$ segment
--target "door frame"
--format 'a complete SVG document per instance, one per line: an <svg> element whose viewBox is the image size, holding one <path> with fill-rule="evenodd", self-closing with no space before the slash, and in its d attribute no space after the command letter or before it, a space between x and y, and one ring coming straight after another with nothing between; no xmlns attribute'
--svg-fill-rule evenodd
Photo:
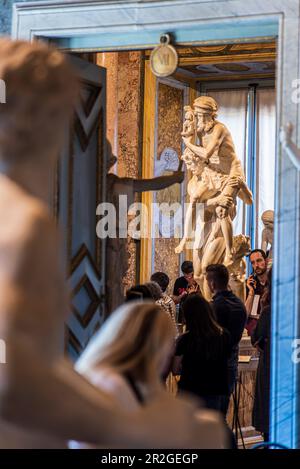
<svg viewBox="0 0 300 469"><path fill-rule="evenodd" d="M271 439L293 448L300 447L300 431L298 383L300 376L298 361L292 359L296 340L300 335L299 317L300 299L300 245L299 241L300 227L300 187L299 156L291 157L287 147L279 141L279 130L290 122L294 129L292 139L300 147L300 99L296 91L300 83L300 47L299 43L300 19L300 0L268 0L264 2L253 0L174 0L70 0L66 3L47 1L14 4L12 37L30 40L41 38L57 43L61 49L91 51L150 48L157 44L161 33L171 32L177 44L188 45L200 45L267 40L271 36L276 36L278 41L277 82L277 142L274 256L272 314L271 410Z"/></svg>

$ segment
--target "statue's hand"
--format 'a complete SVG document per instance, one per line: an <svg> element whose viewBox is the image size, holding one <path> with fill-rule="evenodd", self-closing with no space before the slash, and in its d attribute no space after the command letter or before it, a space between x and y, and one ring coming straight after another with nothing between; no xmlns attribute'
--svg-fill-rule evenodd
<svg viewBox="0 0 300 469"><path fill-rule="evenodd" d="M184 144L185 144L187 147L190 142L190 138L186 136L182 135L182 139Z"/></svg>
<svg viewBox="0 0 300 469"><path fill-rule="evenodd" d="M181 133L181 136L184 138L191 137L193 136L194 132L188 129L184 129Z"/></svg>
<svg viewBox="0 0 300 469"><path fill-rule="evenodd" d="M218 205L220 205L225 208L230 208L230 207L233 203L233 198L222 194L217 197Z"/></svg>
<svg viewBox="0 0 300 469"><path fill-rule="evenodd" d="M189 135L183 135L182 133L182 137L183 143L184 143L186 147L191 149L191 147L193 139L193 134Z"/></svg>
<svg viewBox="0 0 300 469"><path fill-rule="evenodd" d="M186 239L184 237L179 244L175 249L175 253L178 254L180 254L184 249L186 243Z"/></svg>
<svg viewBox="0 0 300 469"><path fill-rule="evenodd" d="M234 176L229 179L227 183L227 186L234 188L234 189L240 187L244 184L244 181L242 177L238 176Z"/></svg>
<svg viewBox="0 0 300 469"><path fill-rule="evenodd" d="M210 199L208 199L207 204L209 206L217 206L219 205L225 208L230 208L233 203L233 199L232 197L221 194L220 195L214 198Z"/></svg>

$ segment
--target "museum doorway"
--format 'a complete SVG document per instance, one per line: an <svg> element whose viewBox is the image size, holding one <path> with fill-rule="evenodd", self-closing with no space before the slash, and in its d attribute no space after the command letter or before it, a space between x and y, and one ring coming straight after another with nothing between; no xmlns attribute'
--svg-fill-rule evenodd
<svg viewBox="0 0 300 469"><path fill-rule="evenodd" d="M72 205L75 216L65 226L66 237L77 247L72 255L68 254L70 265L70 279L73 290L73 314L68 324L68 350L75 359L107 314L104 303L97 309L97 287L95 283L99 265L104 258L90 256L94 250L90 239L84 242L87 223L95 234L97 219L90 219L82 223L83 217L80 213L83 194L100 185L99 168L104 171L103 159L105 152L99 144L99 132L118 160L110 170L119 177L146 178L170 174L177 169L184 148L181 136L185 106L190 105L199 95L208 95L215 98L219 106L218 119L226 125L232 134L238 156L242 163L248 185L254 196L254 205L247 207L240 202L234 224L234 235L249 235L252 248L261 247L263 225L260 217L265 210L274 210L275 188L275 173L276 83L275 70L277 44L273 37L263 41L186 47L177 47L179 63L176 73L166 78L158 78L151 72L150 61L151 48L144 50L72 52L71 56L80 74L85 70L85 84L88 71L97 73L101 83L100 90L91 88L91 76L82 96L83 111L77 111L75 126L75 153L66 153L62 164L70 169L68 186L73 188ZM148 208L149 226L149 235L142 239L128 235L127 245L128 263L126 275L121 278L115 270L115 281L122 282L124 291L134 284L148 281L153 271L165 271L170 277L170 294L175 280L180 274L181 261L192 258L188 249L180 257L175 252L175 246L179 243L180 232L173 231L165 236L163 224L168 223L167 216L179 221L176 213L167 213L151 208L153 203L179 203L183 205L187 201L186 188L190 175L184 167L185 181L181 186L177 184L168 189L135 196L137 202L142 200ZM253 404L257 353L251 345L246 333L241 344L241 355L249 364L241 364L239 415L243 438L253 443L257 436L251 424L251 416ZM98 91L104 92L106 108L96 110ZM84 163L90 168L95 155L99 166L89 174L85 170ZM104 177L103 182L104 193L97 200L108 201ZM91 113L101 121L101 125L92 124ZM65 174L61 179L60 195L66 185ZM150 236L156 228L160 232L158 237ZM232 406L229 416L230 424L234 414ZM63 196L64 204L71 205ZM83 214L88 214L83 203ZM184 210L179 216L184 219Z"/></svg>
<svg viewBox="0 0 300 469"><path fill-rule="evenodd" d="M184 117L184 107L191 104L199 95L210 95L219 103L218 119L227 126L232 135L238 156L242 163L248 185L253 192L254 204L248 207L240 202L234 224L234 235L249 235L252 248L261 247L263 230L262 213L274 210L275 188L276 76L276 41L272 38L261 42L224 44L209 46L178 47L179 65L175 73L167 78L158 78L152 73L149 62L151 49L86 53L80 57L105 69L107 82L106 89L106 138L117 160L113 170L119 177L148 178L169 174L177 170L183 148L181 134ZM186 188L190 175L184 166L185 180L181 186L177 184L168 189L144 194L143 200L149 208L148 213L151 217L149 237L141 239L128 236L128 266L125 278L114 279L122 283L125 290L136 283L149 281L151 274L155 271L165 271L170 278L170 294L175 280L180 274L180 265L183 260L191 259L191 253L188 249L179 257L174 251L179 241L180 229L164 234L164 224L172 224L171 218L180 226L185 211L178 214L164 212L151 204L178 203L183 205L187 199ZM251 345L249 336L245 333L242 341L240 355L246 363L240 365L239 418L244 440L253 443L257 437L251 422L257 359L257 353ZM232 422L234 411L231 407L228 419ZM151 236L155 230L160 236Z"/></svg>

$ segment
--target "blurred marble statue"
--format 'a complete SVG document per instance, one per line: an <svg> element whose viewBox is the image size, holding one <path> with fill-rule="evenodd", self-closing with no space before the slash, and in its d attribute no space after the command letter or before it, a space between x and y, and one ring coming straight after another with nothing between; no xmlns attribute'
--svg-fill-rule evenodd
<svg viewBox="0 0 300 469"><path fill-rule="evenodd" d="M197 140L191 135L187 137L182 137L186 147L181 158L193 175L188 184L189 206L186 214L183 238L174 252L178 253L182 252L191 233L191 227L193 223L193 214L200 203L203 211L202 216L196 215L195 239L193 249L194 276L203 289L205 268L208 264L215 263L217 259L229 267L234 261L232 221L236 214L237 197L241 198L246 204L252 204L252 194L247 186L241 164L236 154L234 144L230 133L224 124L216 120L218 106L215 100L208 96L201 96L194 101L193 110L197 125Z"/></svg>
<svg viewBox="0 0 300 469"><path fill-rule="evenodd" d="M119 219L120 207L120 200L124 202L126 206L121 208L122 215L127 216L130 205L134 203L135 194L150 191L156 191L164 189L176 183L181 183L184 178L184 174L181 170L169 175L157 177L149 179L137 179L129 177L120 177L113 173L109 172L107 176L107 201L113 204L116 209L117 217L116 216L117 225L116 230L117 234L116 238L108 237L106 247L106 296L107 314L109 314L117 307L124 302L124 288L123 281L128 269L128 246L127 233L120 233ZM108 150L109 160L108 169L111 169L118 159L112 153L110 144L108 142ZM127 218L122 226L127 227ZM126 196L126 199L120 199L120 196Z"/></svg>
<svg viewBox="0 0 300 469"><path fill-rule="evenodd" d="M229 284L234 294L240 298L244 303L246 300L246 262L245 257L249 254L251 250L250 241L250 237L241 234L233 237L233 248L234 252L233 261L232 265L228 268L230 276Z"/></svg>
<svg viewBox="0 0 300 469"><path fill-rule="evenodd" d="M267 210L262 213L261 219L264 225L264 228L262 232L262 238L261 249L267 254L268 252L268 258L272 260L272 247L273 243L274 221L274 211L272 210Z"/></svg>
<svg viewBox="0 0 300 469"><path fill-rule="evenodd" d="M63 141L64 131L71 116L78 93L77 81L65 57L57 51L37 41L31 43L0 39L0 76L7 85L6 105L0 105L0 306L0 338L6 345L6 364L0 364L0 448L56 448L64 446L65 441L70 439L105 445L134 448L142 447L197 448L201 441L193 403L173 399L163 391L139 412L129 415L115 406L108 395L95 388L76 372L63 356L64 321L70 308L64 273L61 265L60 242L56 222L51 216L48 205L59 152Z"/></svg>

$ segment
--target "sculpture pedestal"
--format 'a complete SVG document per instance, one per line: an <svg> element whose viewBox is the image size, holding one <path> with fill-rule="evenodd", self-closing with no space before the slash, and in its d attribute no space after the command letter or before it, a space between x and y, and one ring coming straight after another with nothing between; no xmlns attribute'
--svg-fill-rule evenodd
<svg viewBox="0 0 300 469"><path fill-rule="evenodd" d="M239 363L238 370L238 379L235 392L236 403L238 408L238 417L245 445L250 443L253 444L260 438L260 434L256 432L252 424L252 412L254 400L256 375L258 365L259 353L251 344L251 339L247 336L243 336L239 348L239 357L251 357L249 363ZM227 416L228 425L232 428L233 421L235 416L235 409L233 403L233 397L231 397L229 409ZM238 441L241 437L240 432L238 432L237 439Z"/></svg>

